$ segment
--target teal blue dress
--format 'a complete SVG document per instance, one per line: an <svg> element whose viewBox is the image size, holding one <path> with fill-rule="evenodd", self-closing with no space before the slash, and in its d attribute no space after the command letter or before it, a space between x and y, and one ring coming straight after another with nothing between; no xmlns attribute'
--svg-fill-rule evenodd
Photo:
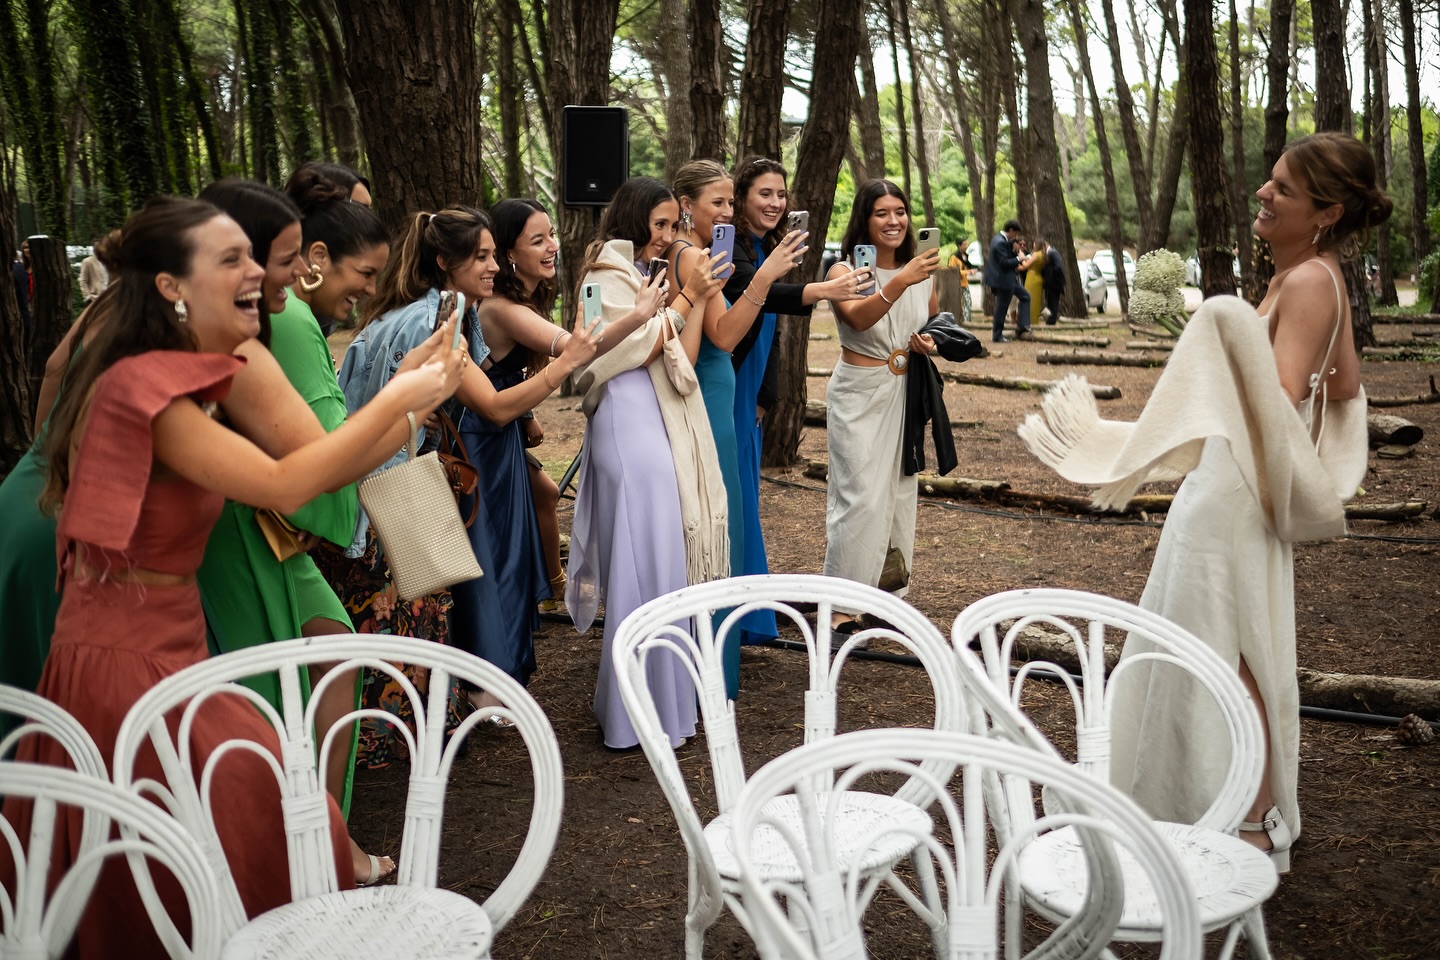
<svg viewBox="0 0 1440 960"><path fill-rule="evenodd" d="M721 350L703 335L694 367L715 443L726 491L732 576L738 573L737 565L743 563L745 526L737 436L734 415L736 388L736 375L730 352ZM727 695L733 700L739 693L739 659L742 631L735 629L728 638L723 653L723 661ZM727 610L715 614L717 627Z"/></svg>

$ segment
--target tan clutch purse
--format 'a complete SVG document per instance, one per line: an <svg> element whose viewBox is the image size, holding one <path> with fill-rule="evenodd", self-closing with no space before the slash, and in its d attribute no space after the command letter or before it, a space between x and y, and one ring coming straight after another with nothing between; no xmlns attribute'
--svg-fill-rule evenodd
<svg viewBox="0 0 1440 960"><path fill-rule="evenodd" d="M264 538L279 562L283 562L298 554L306 552L318 541L317 537L309 532L297 527L284 516L271 509L256 509L255 520Z"/></svg>
<svg viewBox="0 0 1440 960"><path fill-rule="evenodd" d="M483 575L469 541L451 486L435 451L418 457L417 425L413 414L406 414L410 425L409 460L359 482L358 495L385 554L399 597L411 600Z"/></svg>

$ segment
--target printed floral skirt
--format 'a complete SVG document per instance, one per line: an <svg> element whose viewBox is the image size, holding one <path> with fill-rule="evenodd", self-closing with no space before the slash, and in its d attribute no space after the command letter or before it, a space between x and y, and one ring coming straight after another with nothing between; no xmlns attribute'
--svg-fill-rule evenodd
<svg viewBox="0 0 1440 960"><path fill-rule="evenodd" d="M453 604L450 592L442 591L409 601L400 600L372 529L362 558L348 559L341 549L325 543L311 553L316 563L348 611L356 633L402 636L447 643L449 634L449 612ZM393 761L408 761L408 745L394 724L370 718L361 719L355 763L370 770L388 767ZM381 709L414 730L413 705L399 682L386 674L367 668L361 682L361 709ZM468 700L455 680L448 701L447 730L453 730L471 709ZM429 672L425 667L396 664L422 697L428 694Z"/></svg>

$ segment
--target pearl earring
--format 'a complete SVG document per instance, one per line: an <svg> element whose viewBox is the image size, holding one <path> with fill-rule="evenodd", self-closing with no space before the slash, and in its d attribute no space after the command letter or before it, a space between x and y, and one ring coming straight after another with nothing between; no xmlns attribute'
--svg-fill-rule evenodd
<svg viewBox="0 0 1440 960"><path fill-rule="evenodd" d="M182 324L188 322L188 308L183 299L177 298L174 307L178 321Z"/></svg>

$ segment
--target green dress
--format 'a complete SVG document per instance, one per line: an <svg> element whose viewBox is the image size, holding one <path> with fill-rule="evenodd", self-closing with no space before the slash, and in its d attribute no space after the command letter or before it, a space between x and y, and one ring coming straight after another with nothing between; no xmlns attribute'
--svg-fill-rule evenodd
<svg viewBox="0 0 1440 960"><path fill-rule="evenodd" d="M60 600L57 590L56 520L40 511L37 503L45 482L46 463L40 451L45 431L43 427L40 436L0 485L0 683L34 691L47 655ZM4 733L4 719L0 717L0 733Z"/></svg>
<svg viewBox="0 0 1440 960"><path fill-rule="evenodd" d="M278 563L259 528L252 507L228 501L210 536L198 578L212 653L244 649L261 643L300 637L305 623L321 617L349 625L350 616L308 554L302 553ZM346 419L346 404L338 385L328 345L309 307L291 294L283 312L272 316L271 353L327 431L333 431ZM355 527L358 502L353 483L338 492L323 494L288 517L293 524L337 544L349 545ZM264 677L249 684L277 707L281 693L275 677ZM352 777L348 773L341 808L348 815ZM353 762L354 738L349 746Z"/></svg>

